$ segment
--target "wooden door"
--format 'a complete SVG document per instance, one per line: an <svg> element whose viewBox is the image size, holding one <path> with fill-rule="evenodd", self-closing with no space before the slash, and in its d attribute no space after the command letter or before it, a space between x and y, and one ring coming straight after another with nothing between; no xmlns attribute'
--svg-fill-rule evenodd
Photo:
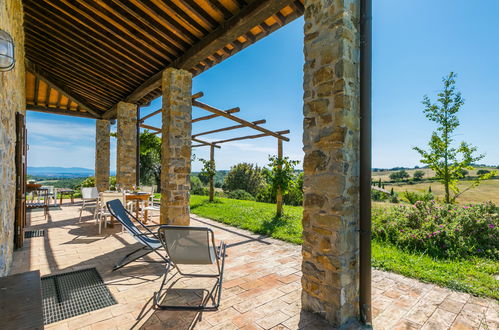
<svg viewBox="0 0 499 330"><path fill-rule="evenodd" d="M16 112L16 148L15 152L16 178L16 195L15 218L15 231L14 236L16 248L22 248L24 239L24 229L26 225L26 189L27 155L27 134L24 115Z"/></svg>

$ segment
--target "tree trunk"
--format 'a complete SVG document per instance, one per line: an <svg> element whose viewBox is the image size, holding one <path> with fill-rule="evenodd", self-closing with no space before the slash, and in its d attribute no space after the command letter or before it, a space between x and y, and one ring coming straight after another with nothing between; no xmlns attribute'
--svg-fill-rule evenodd
<svg viewBox="0 0 499 330"><path fill-rule="evenodd" d="M209 180L209 201L212 202L214 201L214 175L210 175ZM210 165L213 170L214 167L214 147L213 143L210 147Z"/></svg>
<svg viewBox="0 0 499 330"><path fill-rule="evenodd" d="M276 203L276 212L278 217L282 216L283 202L282 190L280 186L277 188ZM283 157L283 147L282 140L278 138L278 160L281 161ZM279 169L282 169L282 165L279 165Z"/></svg>

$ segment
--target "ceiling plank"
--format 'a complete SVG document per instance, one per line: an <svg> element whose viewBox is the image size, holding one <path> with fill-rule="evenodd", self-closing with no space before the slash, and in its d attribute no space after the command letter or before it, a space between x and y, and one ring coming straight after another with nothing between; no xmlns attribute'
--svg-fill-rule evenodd
<svg viewBox="0 0 499 330"><path fill-rule="evenodd" d="M49 113L61 115L65 115L79 117L94 119L96 119L95 116L87 112L83 112L70 110L60 109L50 107L46 107L34 105L26 105L26 110L30 111L34 111L44 113Z"/></svg>
<svg viewBox="0 0 499 330"><path fill-rule="evenodd" d="M86 111L92 114L97 118L101 118L102 116L99 110L94 108L78 98L74 94L69 88L65 87L67 85L57 83L57 80L51 77L50 74L39 68L33 63L27 59L25 59L26 70L32 73L37 77L43 80L54 89L58 91L59 93L63 93L76 102L79 103L80 107Z"/></svg>
<svg viewBox="0 0 499 330"><path fill-rule="evenodd" d="M199 62L204 60L254 27L286 6L290 4L294 0L254 0L245 8L222 24L214 31L187 50L184 54L172 62L168 67L173 67L181 69L190 70L196 66ZM124 102L136 103L142 99L143 97L161 86L161 80L162 72L166 67L148 79L133 92L125 98Z"/></svg>

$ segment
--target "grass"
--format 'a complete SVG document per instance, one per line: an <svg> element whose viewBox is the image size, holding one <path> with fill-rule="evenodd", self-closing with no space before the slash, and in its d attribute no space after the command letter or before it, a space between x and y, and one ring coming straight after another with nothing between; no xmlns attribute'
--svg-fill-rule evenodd
<svg viewBox="0 0 499 330"><path fill-rule="evenodd" d="M499 261L477 258L466 260L449 260L435 259L423 254L417 254L402 250L384 242L372 241L373 267L397 273L424 281L433 283L453 289L491 298L499 299L499 291L498 282L495 278L499 273ZM213 203L208 202L208 197L191 195L191 212L200 216L208 218L257 233L296 244L302 244L302 207L285 206L283 218L275 218L275 205L266 203L219 198Z"/></svg>

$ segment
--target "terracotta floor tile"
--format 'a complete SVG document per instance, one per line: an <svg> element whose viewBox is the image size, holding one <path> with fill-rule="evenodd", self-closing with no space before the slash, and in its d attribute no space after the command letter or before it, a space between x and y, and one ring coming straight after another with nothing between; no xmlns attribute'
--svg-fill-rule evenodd
<svg viewBox="0 0 499 330"><path fill-rule="evenodd" d="M196 329L327 329L331 328L324 320L301 309L301 247L250 233L246 231L194 216L193 225L211 226L217 239L226 241L229 245L227 252L225 277L220 308L216 312L168 311L154 310L151 298L159 286L164 270L162 264L135 262L117 271L111 271L114 263L137 246L131 236L122 232L120 224L104 229L100 235L90 213L78 222L78 204L65 203L61 209L50 211L49 222L39 213L33 212L30 219L32 228L47 229L46 236L27 240L25 247L14 252L12 273L38 269L44 275L95 267L119 304L49 325L46 329L129 329L133 326L138 329L189 329L192 325ZM417 329L423 326L460 329L477 329L486 325L493 330L499 321L499 305L492 300L472 297L468 294L456 292L391 273L373 270L373 315L378 329ZM210 285L206 281L198 279L180 279L176 276L168 281L176 282L165 299L170 302L181 303L195 303L202 298L199 289ZM158 256L151 254L144 259L151 261L160 261Z"/></svg>

